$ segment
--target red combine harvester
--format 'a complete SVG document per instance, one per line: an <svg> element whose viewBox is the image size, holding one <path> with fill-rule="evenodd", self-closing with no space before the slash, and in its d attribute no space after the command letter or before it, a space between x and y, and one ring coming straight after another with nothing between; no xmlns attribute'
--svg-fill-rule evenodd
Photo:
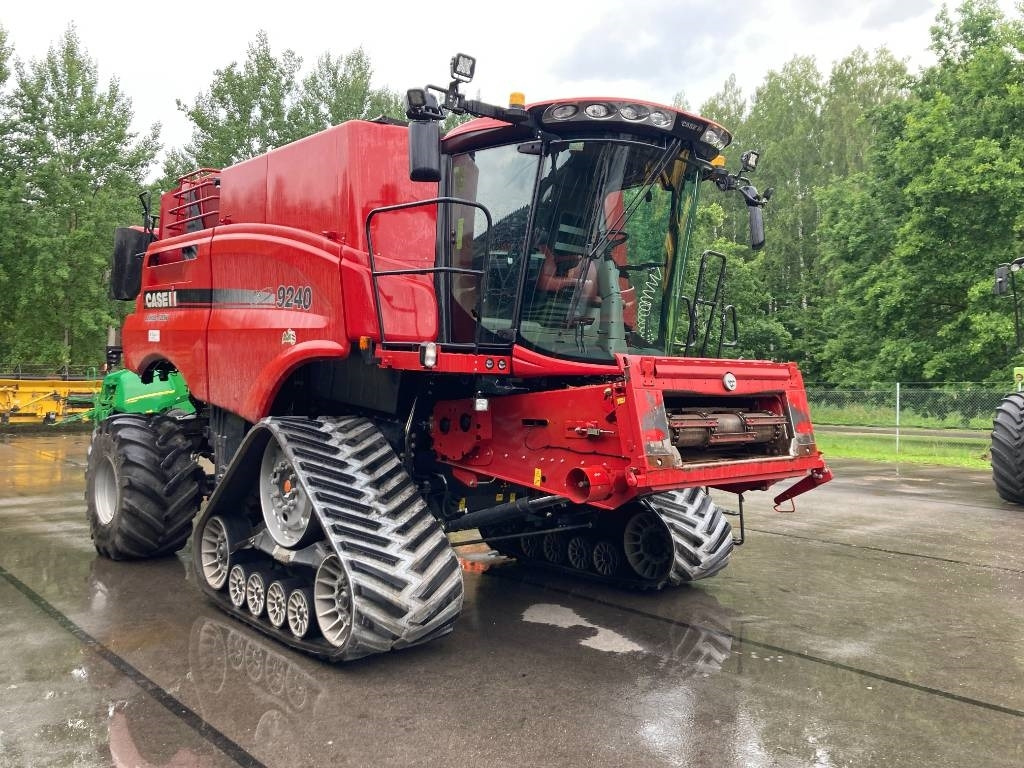
<svg viewBox="0 0 1024 768"><path fill-rule="evenodd" d="M778 503L831 478L817 448L797 365L714 358L736 316L720 299L725 258L707 252L687 270L686 256L702 180L741 194L750 212L752 247L763 245L762 198L746 178L758 156L746 153L739 174L726 171L720 153L732 138L719 124L677 109L622 99L568 99L504 108L465 99L458 87L471 79L474 61L461 53L453 59L451 85L407 92L408 125L386 120L348 122L221 171L205 169L182 178L144 227L118 230L111 294L138 302L122 328L126 365L146 382L183 375L197 412L117 413L97 426L90 451L86 498L96 548L116 559L165 555L183 548L205 495L209 497L192 533L196 577L205 593L232 615L301 650L337 661L422 643L450 631L463 603L462 573L446 533L474 529L499 552L611 583L655 589L713 575L726 565L734 544L731 528L706 488L742 493L796 477ZM477 116L441 138L439 122L448 112ZM199 467L205 457L215 468L209 478Z"/></svg>

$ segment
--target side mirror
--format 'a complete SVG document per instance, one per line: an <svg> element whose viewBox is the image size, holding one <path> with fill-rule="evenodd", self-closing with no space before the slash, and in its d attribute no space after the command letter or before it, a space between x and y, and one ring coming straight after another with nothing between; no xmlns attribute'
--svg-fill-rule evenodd
<svg viewBox="0 0 1024 768"><path fill-rule="evenodd" d="M761 249L765 244L765 237L762 210L760 206L752 205L748 207L749 217L750 245L751 249L756 251Z"/></svg>
<svg viewBox="0 0 1024 768"><path fill-rule="evenodd" d="M152 233L136 228L123 227L115 229L115 241L111 264L109 290L110 298L118 300L135 300L141 288L142 265L147 248L154 239Z"/></svg>
<svg viewBox="0 0 1024 768"><path fill-rule="evenodd" d="M441 172L440 129L439 123L434 120L412 120L409 125L409 145L410 179L417 182L440 182Z"/></svg>

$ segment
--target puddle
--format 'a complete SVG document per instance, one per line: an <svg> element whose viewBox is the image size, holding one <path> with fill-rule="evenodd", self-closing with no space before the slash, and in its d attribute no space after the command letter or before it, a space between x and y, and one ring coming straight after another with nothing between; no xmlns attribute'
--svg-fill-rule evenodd
<svg viewBox="0 0 1024 768"><path fill-rule="evenodd" d="M600 627L588 621L569 608L554 604L536 604L526 609L523 614L523 620L532 623L545 624L565 629L580 627L595 630L594 634L580 641L580 645L604 652L617 653L645 652L644 648L618 633L606 628Z"/></svg>

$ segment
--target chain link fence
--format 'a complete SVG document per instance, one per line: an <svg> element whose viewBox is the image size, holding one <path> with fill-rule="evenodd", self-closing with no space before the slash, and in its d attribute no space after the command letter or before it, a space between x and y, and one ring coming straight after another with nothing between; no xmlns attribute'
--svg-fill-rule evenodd
<svg viewBox="0 0 1024 768"><path fill-rule="evenodd" d="M994 412L1002 399L1012 388L994 389L989 385L967 382L928 384L896 382L890 385L867 389L843 389L814 384L807 384L807 393L816 430L826 434L830 432L885 441L899 453L908 451L944 453L948 450L964 450L979 457L987 456Z"/></svg>

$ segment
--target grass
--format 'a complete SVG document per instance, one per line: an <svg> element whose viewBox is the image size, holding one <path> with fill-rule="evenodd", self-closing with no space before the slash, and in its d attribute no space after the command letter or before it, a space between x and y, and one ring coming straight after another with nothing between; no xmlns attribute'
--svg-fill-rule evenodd
<svg viewBox="0 0 1024 768"><path fill-rule="evenodd" d="M944 437L940 439L929 436L900 436L898 454L895 439L892 435L850 435L817 431L816 436L818 448L824 453L826 458L855 458L882 462L928 464L977 469L989 469L989 444L987 440L975 438L956 438Z"/></svg>

